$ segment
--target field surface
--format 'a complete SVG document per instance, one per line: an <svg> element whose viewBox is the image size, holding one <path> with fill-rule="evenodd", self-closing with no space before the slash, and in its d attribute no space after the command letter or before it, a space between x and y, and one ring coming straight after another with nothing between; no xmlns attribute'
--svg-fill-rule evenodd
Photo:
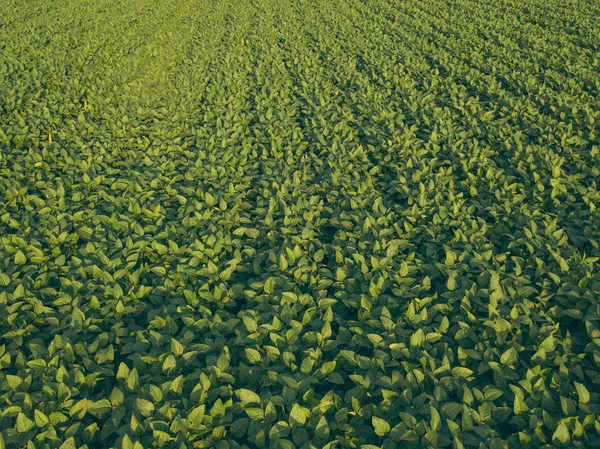
<svg viewBox="0 0 600 449"><path fill-rule="evenodd" d="M239 449L600 448L600 2L589 0L118 0L1 0L0 5L0 449L191 448Z"/></svg>

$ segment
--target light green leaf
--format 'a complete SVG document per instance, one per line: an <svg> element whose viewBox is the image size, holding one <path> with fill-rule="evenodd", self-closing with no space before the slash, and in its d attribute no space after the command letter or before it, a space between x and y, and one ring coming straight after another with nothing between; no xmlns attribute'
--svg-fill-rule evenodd
<svg viewBox="0 0 600 449"><path fill-rule="evenodd" d="M205 202L210 206L214 206L216 203L215 199L214 198L211 194L207 192L204 197Z"/></svg>
<svg viewBox="0 0 600 449"><path fill-rule="evenodd" d="M258 364L261 360L262 358L259 352L256 350L252 348L247 348L246 347L245 352L246 357L250 363L254 364Z"/></svg>
<svg viewBox="0 0 600 449"><path fill-rule="evenodd" d="M286 437L290 434L290 429L288 423L283 421L279 421L272 427L269 433L269 439L274 440L278 440Z"/></svg>
<svg viewBox="0 0 600 449"><path fill-rule="evenodd" d="M184 347L180 342L173 338L171 340L171 351L174 356L177 357L182 355L184 351Z"/></svg>
<svg viewBox="0 0 600 449"><path fill-rule="evenodd" d="M147 400L141 398L137 398L136 401L136 407L140 414L145 417L151 416L154 411L154 407L153 403Z"/></svg>
<svg viewBox="0 0 600 449"><path fill-rule="evenodd" d="M453 272L448 278L447 283L447 289L451 291L455 290L457 287L456 276Z"/></svg>
<svg viewBox="0 0 600 449"><path fill-rule="evenodd" d="M27 417L24 413L20 412L17 416L15 423L15 430L19 433L24 433L29 431L34 428L35 425L33 421Z"/></svg>
<svg viewBox="0 0 600 449"><path fill-rule="evenodd" d="M124 402L125 398L125 397L122 391L118 387L114 387L109 397L109 399L111 403L114 407L118 407L119 406Z"/></svg>
<svg viewBox="0 0 600 449"><path fill-rule="evenodd" d="M27 261L27 259L24 253L20 250L18 250L15 254L14 258L14 262L18 265L22 265L26 263Z"/></svg>
<svg viewBox="0 0 600 449"><path fill-rule="evenodd" d="M238 389L237 391L236 389L236 394L245 406L249 404L260 404L261 400L260 396L256 393L250 390L246 389Z"/></svg>
<svg viewBox="0 0 600 449"><path fill-rule="evenodd" d="M23 382L23 380L18 376L7 374L6 377L6 381L9 387L9 388L14 389L18 388Z"/></svg>
<svg viewBox="0 0 600 449"><path fill-rule="evenodd" d="M432 405L430 407L431 420L430 425L432 430L436 432L438 432L442 429L441 417L437 409Z"/></svg>
<svg viewBox="0 0 600 449"><path fill-rule="evenodd" d="M125 363L121 362L118 369L117 374L116 376L118 380L125 382L129 376L130 371L128 366Z"/></svg>
<svg viewBox="0 0 600 449"><path fill-rule="evenodd" d="M522 396L516 395L515 394L514 407L514 413L517 415L524 413L528 411L529 411L529 407L527 405L525 401Z"/></svg>
<svg viewBox="0 0 600 449"><path fill-rule="evenodd" d="M570 435L567 427L564 422L560 422L556 430L552 436L552 441L556 444L560 444L565 445L570 442Z"/></svg>
<svg viewBox="0 0 600 449"><path fill-rule="evenodd" d="M86 411L96 417L100 417L105 414L112 410L112 406L108 399L101 399L90 406Z"/></svg>
<svg viewBox="0 0 600 449"><path fill-rule="evenodd" d="M169 373L175 370L177 366L177 362L175 358L172 354L169 354L165 359L163 362L162 368L163 372L168 373Z"/></svg>
<svg viewBox="0 0 600 449"><path fill-rule="evenodd" d="M257 229L250 228L246 228L245 230L245 234L248 238L255 239L259 237L260 235L260 231Z"/></svg>
<svg viewBox="0 0 600 449"><path fill-rule="evenodd" d="M579 399L580 403L587 404L590 400L590 394L586 387L582 384L578 382L574 382L575 386Z"/></svg>
<svg viewBox="0 0 600 449"><path fill-rule="evenodd" d="M253 333L257 331L257 323L255 319L249 316L243 316L242 319L244 325L248 331L249 332Z"/></svg>
<svg viewBox="0 0 600 449"><path fill-rule="evenodd" d="M510 365L508 366L514 365L517 359L517 353L515 349L511 347L501 355L501 363L504 365Z"/></svg>
<svg viewBox="0 0 600 449"><path fill-rule="evenodd" d="M6 287L7 286L10 284L10 277L3 273L0 273L0 286Z"/></svg>
<svg viewBox="0 0 600 449"><path fill-rule="evenodd" d="M320 420L318 421L317 426L315 430L315 434L317 438L323 441L329 438L330 434L330 429L328 423L328 422L325 416L321 416Z"/></svg>
<svg viewBox="0 0 600 449"><path fill-rule="evenodd" d="M449 250L446 252L445 265L448 267L452 267L455 263L457 259L457 254L453 251Z"/></svg>
<svg viewBox="0 0 600 449"><path fill-rule="evenodd" d="M264 413L262 409L260 408L246 408L245 410L249 418L253 420L257 420L262 421L264 418Z"/></svg>
<svg viewBox="0 0 600 449"><path fill-rule="evenodd" d="M48 417L42 412L41 411L36 409L34 412L34 415L35 423L38 428L42 428L48 424L50 422Z"/></svg>
<svg viewBox="0 0 600 449"><path fill-rule="evenodd" d="M59 448L60 449L76 449L76 446L74 437L69 437L68 439L63 442Z"/></svg>
<svg viewBox="0 0 600 449"><path fill-rule="evenodd" d="M134 449L134 444L128 434L125 434L123 437L121 447L121 449Z"/></svg>
<svg viewBox="0 0 600 449"><path fill-rule="evenodd" d="M500 279L498 273L494 271L490 272L490 276L489 289L492 291L496 290L500 288Z"/></svg>
<svg viewBox="0 0 600 449"><path fill-rule="evenodd" d="M292 407L290 414L290 424L295 425L304 425L307 419L307 416L303 408L298 404L294 404Z"/></svg>
<svg viewBox="0 0 600 449"><path fill-rule="evenodd" d="M268 294L272 294L274 290L275 286L276 283L275 278L271 277L265 281L264 287L264 291Z"/></svg>
<svg viewBox="0 0 600 449"><path fill-rule="evenodd" d="M417 347L421 346L424 342L425 341L425 337L423 329L420 328L410 336L410 346L413 347Z"/></svg>
<svg viewBox="0 0 600 449"><path fill-rule="evenodd" d="M374 416L372 416L372 424L376 434L379 436L383 436L387 434L390 430L390 424L385 420L381 418Z"/></svg>

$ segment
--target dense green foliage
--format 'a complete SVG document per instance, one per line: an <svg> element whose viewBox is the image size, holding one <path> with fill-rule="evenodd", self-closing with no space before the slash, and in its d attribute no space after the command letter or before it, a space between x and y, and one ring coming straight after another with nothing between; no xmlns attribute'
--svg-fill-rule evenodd
<svg viewBox="0 0 600 449"><path fill-rule="evenodd" d="M600 447L600 94L600 4L594 0L292 0L4 0L0 2L0 448L203 448L230 449L555 448Z"/></svg>

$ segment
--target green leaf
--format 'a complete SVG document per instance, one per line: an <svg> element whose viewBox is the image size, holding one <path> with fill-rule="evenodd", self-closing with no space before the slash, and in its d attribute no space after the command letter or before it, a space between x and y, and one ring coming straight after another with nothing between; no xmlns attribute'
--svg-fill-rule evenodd
<svg viewBox="0 0 600 449"><path fill-rule="evenodd" d="M290 429L288 423L283 421L279 421L272 427L269 433L269 439L276 440L287 437L290 433Z"/></svg>
<svg viewBox="0 0 600 449"><path fill-rule="evenodd" d="M109 399L113 407L117 407L121 405L124 401L125 397L122 391L118 387L114 387L109 397Z"/></svg>
<svg viewBox="0 0 600 449"><path fill-rule="evenodd" d="M279 257L279 268L281 271L285 271L288 267L289 265L287 260L284 254L280 254Z"/></svg>
<svg viewBox="0 0 600 449"><path fill-rule="evenodd" d="M262 409L260 408L246 408L245 410L249 418L253 420L257 420L262 421L264 418L264 413Z"/></svg>
<svg viewBox="0 0 600 449"><path fill-rule="evenodd" d="M156 266L151 268L151 271L161 277L164 277L166 274L166 270L164 267L160 266Z"/></svg>
<svg viewBox="0 0 600 449"><path fill-rule="evenodd" d="M325 253L324 252L321 248L314 253L313 257L315 261L315 262L320 263L324 258Z"/></svg>
<svg viewBox="0 0 600 449"><path fill-rule="evenodd" d="M381 418L374 416L372 416L372 424L376 434L379 436L383 436L387 434L390 430L391 428L389 423L385 420Z"/></svg>
<svg viewBox="0 0 600 449"><path fill-rule="evenodd" d="M245 352L246 357L250 363L254 364L258 364L262 359L261 355L260 354L257 350L251 348L247 348L246 347Z"/></svg>
<svg viewBox="0 0 600 449"><path fill-rule="evenodd" d="M168 251L168 247L162 244L157 242L153 242L152 244L152 248L154 248L159 255L163 255L167 253Z"/></svg>
<svg viewBox="0 0 600 449"><path fill-rule="evenodd" d="M27 259L24 253L20 250L18 250L15 254L14 258L14 262L18 265L22 265L26 263L27 261Z"/></svg>
<svg viewBox="0 0 600 449"><path fill-rule="evenodd" d="M455 290L457 287L456 276L454 273L448 277L447 283L446 285L448 290L451 291Z"/></svg>
<svg viewBox="0 0 600 449"><path fill-rule="evenodd" d="M112 410L112 406L108 399L101 399L90 406L86 411L98 418Z"/></svg>
<svg viewBox="0 0 600 449"><path fill-rule="evenodd" d="M454 376L461 378L467 378L472 376L473 375L473 371L467 368L463 367L454 367L451 371Z"/></svg>
<svg viewBox="0 0 600 449"><path fill-rule="evenodd" d="M452 420L463 410L463 406L461 404L454 402L449 402L442 405L441 410L445 418Z"/></svg>
<svg viewBox="0 0 600 449"><path fill-rule="evenodd" d="M247 228L246 230L245 228L245 234L248 238L255 239L259 237L260 235L260 231L256 229L251 228Z"/></svg>
<svg viewBox="0 0 600 449"><path fill-rule="evenodd" d="M424 343L425 339L424 330L420 328L410 336L410 346L413 347L419 347Z"/></svg>
<svg viewBox="0 0 600 449"><path fill-rule="evenodd" d="M118 369L117 374L116 376L118 380L125 382L129 376L130 371L128 366L125 363L121 362Z"/></svg>
<svg viewBox="0 0 600 449"><path fill-rule="evenodd" d="M379 286L375 282L371 282L370 284L369 291L370 295L376 298L377 297L381 294L381 290Z"/></svg>
<svg viewBox="0 0 600 449"><path fill-rule="evenodd" d="M496 290L500 288L500 279L498 273L494 271L490 272L490 276L489 289L492 291Z"/></svg>
<svg viewBox="0 0 600 449"><path fill-rule="evenodd" d="M441 417L437 409L432 405L431 404L430 409L431 418L430 425L432 430L436 432L440 431L442 427Z"/></svg>
<svg viewBox="0 0 600 449"><path fill-rule="evenodd" d="M191 423L193 427L197 429L202 424L202 420L205 414L205 411L206 407L204 404L194 408L189 414L187 418L190 423Z"/></svg>
<svg viewBox="0 0 600 449"><path fill-rule="evenodd" d="M141 398L137 398L139 399L136 399L136 407L139 412L142 416L147 417L152 415L154 411L154 407L153 403L147 400Z"/></svg>
<svg viewBox="0 0 600 449"><path fill-rule="evenodd" d="M24 413L20 412L17 416L15 423L15 430L19 433L24 433L29 431L34 428L35 425L33 421L27 417Z"/></svg>
<svg viewBox="0 0 600 449"><path fill-rule="evenodd" d="M162 371L166 373L170 373L174 371L177 367L177 362L175 358L172 354L169 354L165 359L163 362L162 367Z"/></svg>
<svg viewBox="0 0 600 449"><path fill-rule="evenodd" d="M570 268L567 262L564 258L560 257L559 259L559 263L561 270L563 273L567 273L568 272Z"/></svg>
<svg viewBox="0 0 600 449"><path fill-rule="evenodd" d="M69 437L68 439L63 442L59 448L60 449L76 449L76 445L74 437Z"/></svg>
<svg viewBox="0 0 600 449"><path fill-rule="evenodd" d="M574 382L577 393L579 398L579 402L583 404L587 404L590 400L590 394L586 387L582 384L578 382Z"/></svg>
<svg viewBox="0 0 600 449"><path fill-rule="evenodd" d="M328 423L328 422L325 416L321 416L320 420L318 421L317 426L315 430L315 434L318 439L322 441L323 441L329 438L330 434L330 429Z"/></svg>
<svg viewBox="0 0 600 449"><path fill-rule="evenodd" d="M236 437L239 437L245 435L248 429L250 422L251 421L247 418L241 418L232 422L231 426L230 427L231 434Z"/></svg>
<svg viewBox="0 0 600 449"><path fill-rule="evenodd" d="M261 403L261 399L259 395L252 391L247 389L238 389L237 391L236 389L236 394L245 406L251 404L259 404Z"/></svg>
<svg viewBox="0 0 600 449"><path fill-rule="evenodd" d="M226 346L219 356L217 360L216 367L223 372L225 372L229 367L229 354L228 349Z"/></svg>
<svg viewBox="0 0 600 449"><path fill-rule="evenodd" d="M10 283L10 277L3 273L0 273L0 286L7 287Z"/></svg>
<svg viewBox="0 0 600 449"><path fill-rule="evenodd" d="M121 449L134 449L134 443L131 439L128 434L125 434L123 437L121 447Z"/></svg>
<svg viewBox="0 0 600 449"><path fill-rule="evenodd" d="M219 278L223 281L225 282L229 280L234 272L236 267L232 266L228 268L227 268L219 273Z"/></svg>
<svg viewBox="0 0 600 449"><path fill-rule="evenodd" d="M249 332L253 333L257 331L258 327L257 325L257 321L253 318L249 316L243 316L242 319L244 325L248 331Z"/></svg>
<svg viewBox="0 0 600 449"><path fill-rule="evenodd" d="M296 446L290 441L286 439L278 439L277 442L279 449L296 449Z"/></svg>
<svg viewBox="0 0 600 449"><path fill-rule="evenodd" d="M514 413L517 415L527 412L529 409L523 397L519 396L520 395L515 395L514 406Z"/></svg>
<svg viewBox="0 0 600 449"><path fill-rule="evenodd" d="M552 443L565 445L570 442L570 435L567 427L564 422L560 422L557 428L552 436Z"/></svg>
<svg viewBox="0 0 600 449"><path fill-rule="evenodd" d="M38 428L42 428L47 425L50 421L48 417L42 412L41 411L36 409L34 412L34 415L35 423Z"/></svg>
<svg viewBox="0 0 600 449"><path fill-rule="evenodd" d="M171 338L171 350L172 354L176 357L178 357L182 355L184 351L184 347L180 342L175 339Z"/></svg>
<svg viewBox="0 0 600 449"><path fill-rule="evenodd" d="M543 349L548 352L554 351L556 346L556 340L554 336L555 335L550 335L542 341L543 342L539 345L538 349Z"/></svg>
<svg viewBox="0 0 600 449"><path fill-rule="evenodd" d="M18 376L7 374L6 377L6 381L9 387L9 388L14 389L18 388L23 382L23 380Z"/></svg>
<svg viewBox="0 0 600 449"><path fill-rule="evenodd" d="M274 277L269 277L265 282L264 287L264 291L268 294L272 294L274 290L276 282Z"/></svg>
<svg viewBox="0 0 600 449"><path fill-rule="evenodd" d="M300 425L304 425L307 419L307 416L303 408L298 404L294 404L292 407L290 414L290 422L293 426Z"/></svg>
<svg viewBox="0 0 600 449"><path fill-rule="evenodd" d="M446 252L445 265L448 267L452 267L455 263L457 259L457 254L453 251L449 250L447 251Z"/></svg>
<svg viewBox="0 0 600 449"><path fill-rule="evenodd" d="M215 199L214 198L211 194L207 192L204 197L205 202L210 206L214 206L216 203Z"/></svg>
<svg viewBox="0 0 600 449"><path fill-rule="evenodd" d="M501 355L501 363L504 365L510 365L508 366L514 365L517 359L517 353L515 349L511 347Z"/></svg>

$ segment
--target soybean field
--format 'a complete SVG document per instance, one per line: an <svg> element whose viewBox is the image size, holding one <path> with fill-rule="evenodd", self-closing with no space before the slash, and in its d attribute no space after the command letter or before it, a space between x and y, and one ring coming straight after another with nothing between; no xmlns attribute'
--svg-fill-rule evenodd
<svg viewBox="0 0 600 449"><path fill-rule="evenodd" d="M448 449L600 448L600 2L589 0L3 0L0 4L0 449L193 449Z"/></svg>

